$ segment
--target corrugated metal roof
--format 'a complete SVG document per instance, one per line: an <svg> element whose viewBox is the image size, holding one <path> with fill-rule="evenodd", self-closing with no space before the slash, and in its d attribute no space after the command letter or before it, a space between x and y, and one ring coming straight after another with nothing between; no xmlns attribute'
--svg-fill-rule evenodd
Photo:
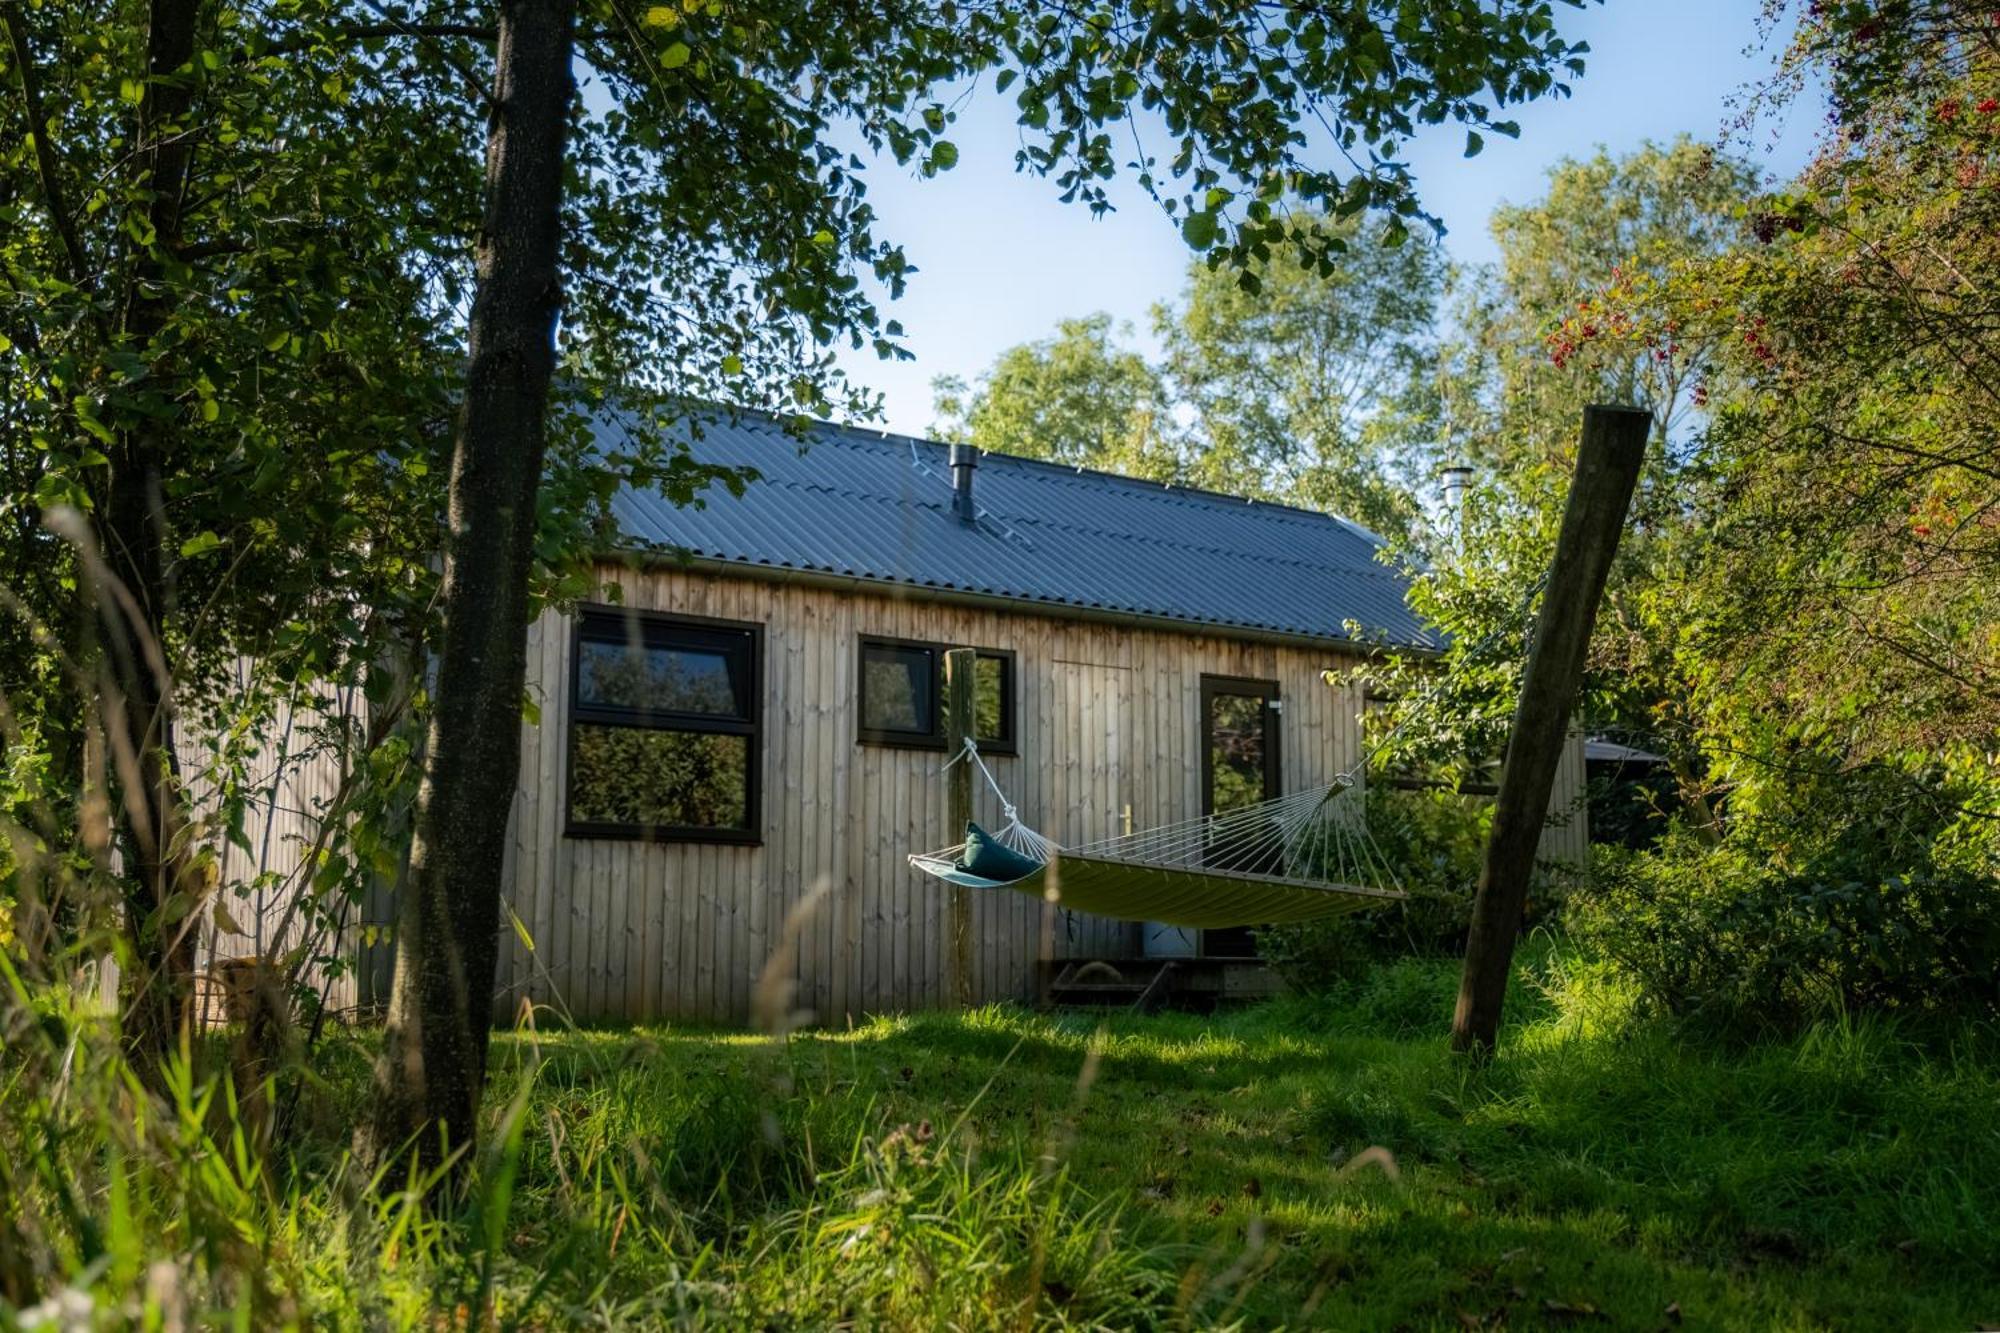
<svg viewBox="0 0 2000 1333"><path fill-rule="evenodd" d="M696 506L677 507L655 493L627 490L613 505L624 534L639 548L678 548L708 560L1044 604L1088 615L1135 616L1205 627L1333 641L1358 638L1434 649L1441 641L1406 606L1404 580L1374 558L1380 542L1360 528L1325 514L992 453L982 454L974 485L980 521L964 525L954 514L946 444L816 422L798 439L773 418L748 414L706 424L692 452L705 463L753 467L761 477L740 498L713 487Z"/></svg>

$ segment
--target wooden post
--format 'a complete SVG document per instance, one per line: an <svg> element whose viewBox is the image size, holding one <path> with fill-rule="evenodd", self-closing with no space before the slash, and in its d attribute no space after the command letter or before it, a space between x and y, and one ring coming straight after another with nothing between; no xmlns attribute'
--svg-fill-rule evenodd
<svg viewBox="0 0 2000 1333"><path fill-rule="evenodd" d="M1599 603L1641 467L1653 419L1648 411L1627 407L1592 406L1585 409L1579 453L1545 595L1536 625L1501 775L1483 868L1472 910L1464 969L1453 1025L1454 1049L1490 1051L1494 1044L1531 875Z"/></svg>
<svg viewBox="0 0 2000 1333"><path fill-rule="evenodd" d="M944 666L946 740L948 756L960 756L967 739L976 736L976 652L966 647L947 651ZM953 990L957 1005L969 1008L973 1001L973 974L972 907L970 890L953 885L950 900L950 926ZM948 768L948 843L962 838L973 813L974 765L969 761L959 761Z"/></svg>

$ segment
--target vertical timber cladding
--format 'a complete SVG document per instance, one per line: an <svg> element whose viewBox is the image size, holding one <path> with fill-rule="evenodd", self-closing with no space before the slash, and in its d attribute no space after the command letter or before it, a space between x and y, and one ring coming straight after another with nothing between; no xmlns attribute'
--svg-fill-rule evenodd
<svg viewBox="0 0 2000 1333"><path fill-rule="evenodd" d="M952 1001L948 895L905 863L906 854L950 844L941 751L858 744L858 638L864 635L1015 652L1016 753L986 760L1029 824L1064 843L1101 837L1134 828L1192 819L1200 815L1199 681L1204 674L1279 681L1285 790L1326 782L1359 757L1358 700L1323 684L1321 671L1345 665L1334 652L930 602L883 592L849 592L700 572L604 567L632 609L763 625L762 842L753 846L564 837L572 617L547 613L529 641L530 690L540 705L540 724L525 726L509 868L513 908L534 946L515 938L503 946L502 1004L511 1009L524 996L585 1021L663 1019L751 1022L755 981L767 967L796 988L791 1005L823 1023ZM1027 896L1003 891L974 898L975 999L1033 1000L1040 958L1132 956L1140 949L1136 925L1054 912ZM975 819L997 825L999 804L981 782L974 798Z"/></svg>

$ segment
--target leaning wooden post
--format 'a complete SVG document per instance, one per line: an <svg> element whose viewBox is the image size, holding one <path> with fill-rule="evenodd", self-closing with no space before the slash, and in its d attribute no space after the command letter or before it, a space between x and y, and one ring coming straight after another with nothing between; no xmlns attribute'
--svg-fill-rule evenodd
<svg viewBox="0 0 2000 1333"><path fill-rule="evenodd" d="M1650 412L1630 407L1591 406L1585 409L1580 447L1546 591L1536 624L1500 780L1482 872L1473 906L1464 967L1453 1025L1454 1049L1490 1051L1496 1040L1513 953L1551 793L1600 600L1641 468L1652 421Z"/></svg>
<svg viewBox="0 0 2000 1333"><path fill-rule="evenodd" d="M944 668L947 755L962 756L966 741L976 735L976 684L977 654L973 649L961 648L946 652ZM973 1001L972 930L971 892L955 885L950 894L950 925L953 989L958 1006L969 1008ZM948 769L948 842L962 838L973 813L974 763L962 758Z"/></svg>

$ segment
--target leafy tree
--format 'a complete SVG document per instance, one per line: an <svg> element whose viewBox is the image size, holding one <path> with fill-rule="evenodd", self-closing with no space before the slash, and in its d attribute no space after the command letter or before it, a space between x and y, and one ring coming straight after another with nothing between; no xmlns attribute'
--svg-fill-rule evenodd
<svg viewBox="0 0 2000 1333"><path fill-rule="evenodd" d="M1191 472L1204 485L1236 493L1271 496L1336 512L1388 535L1404 535L1416 519L1411 390L1422 390L1434 352L1436 307L1447 267L1439 247L1413 238L1404 242L1385 226L1312 219L1333 259L1327 266L1306 267L1282 258L1254 265L1244 273L1197 263L1178 305L1156 308L1155 324L1166 349L1166 375L1193 418Z"/></svg>
<svg viewBox="0 0 2000 1333"><path fill-rule="evenodd" d="M1427 558L1412 569L1417 607L1452 635L1447 671L1435 682L1427 664L1407 660L1367 671L1375 686L1420 707L1399 710L1401 757L1467 777L1501 752L1515 697L1533 591L1551 556L1584 405L1594 401L1635 402L1654 411L1655 442L1635 508L1635 531L1622 545L1599 622L1584 710L1593 725L1633 732L1677 761L1684 799L1703 824L1707 786L1684 688L1670 664L1676 625L1652 619L1641 605L1642 591L1684 558L1696 497L1711 481L1697 432L1706 410L1735 391L1720 344L1706 329L1637 317L1628 296L1665 292L1688 266L1726 253L1741 233L1738 218L1756 183L1749 168L1684 139L1615 159L1606 154L1556 165L1541 200L1499 210L1493 223L1502 258L1492 270L1470 275L1459 298L1458 335L1441 350L1434 400L1441 462L1462 461L1474 467L1474 484L1457 532L1445 530L1418 548Z"/></svg>
<svg viewBox="0 0 2000 1333"><path fill-rule="evenodd" d="M1829 763L1857 773L1886 764L1907 774L1911 802L1943 787L1982 789L1945 840L1995 848L1990 796L2000 785L1992 747L2000 732L2000 528L2000 472L1991 433L2000 364L1996 293L2000 293L2000 195L1993 187L2000 118L1993 63L2000 25L1986 8L1929 2L1877 13L1848 5L1802 12L1786 64L1823 75L1833 126L1821 155L1788 190L1758 203L1746 243L1716 262L1693 266L1647 315L1702 327L1748 390L1722 404L1707 438L1716 478L1697 516L1705 536L1679 581L1661 588L1657 619L1675 602L1699 608L1681 643L1680 663L1709 728L1708 745L1741 814L1792 810L1798 777ZM1855 782L1849 788L1875 801L1885 786ZM1833 818L1824 798L1811 803L1818 819Z"/></svg>
<svg viewBox="0 0 2000 1333"><path fill-rule="evenodd" d="M974 444L983 449L1162 480L1175 479L1181 472L1172 407L1159 374L1139 352L1119 345L1110 315L1100 314L1061 322L1054 337L1007 349L973 389L953 376L933 381L940 438Z"/></svg>
<svg viewBox="0 0 2000 1333"><path fill-rule="evenodd" d="M12 0L1 8L0 201L0 508L11 531L1 559L12 612L0 643L0 685L34 730L9 737L48 755L51 833L73 829L107 879L113 838L122 852L124 1031L144 1074L172 1044L184 1015L205 881L182 793L180 709L215 685L235 652L258 652L289 671L339 671L371 657L421 576L433 427L442 417L439 275L402 258L436 251L438 212L451 210L461 118L424 111L421 74L385 90L365 52L329 63L300 43L332 14L323 4L294 5L295 31L274 45L231 7L188 0L41 5ZM430 166L422 198L379 188L399 159Z"/></svg>
<svg viewBox="0 0 2000 1333"><path fill-rule="evenodd" d="M951 377L935 381L939 433L989 449L1328 509L1392 535L1404 534L1417 515L1409 469L1424 465L1415 436L1428 423L1411 388L1428 363L1444 262L1436 247L1413 240L1391 242L1387 225L1296 218L1314 230L1329 256L1324 266L1281 257L1240 270L1195 261L1180 301L1155 307L1153 325L1166 351L1159 367L1116 340L1109 315L1062 322L1055 337L1004 351L974 389Z"/></svg>

